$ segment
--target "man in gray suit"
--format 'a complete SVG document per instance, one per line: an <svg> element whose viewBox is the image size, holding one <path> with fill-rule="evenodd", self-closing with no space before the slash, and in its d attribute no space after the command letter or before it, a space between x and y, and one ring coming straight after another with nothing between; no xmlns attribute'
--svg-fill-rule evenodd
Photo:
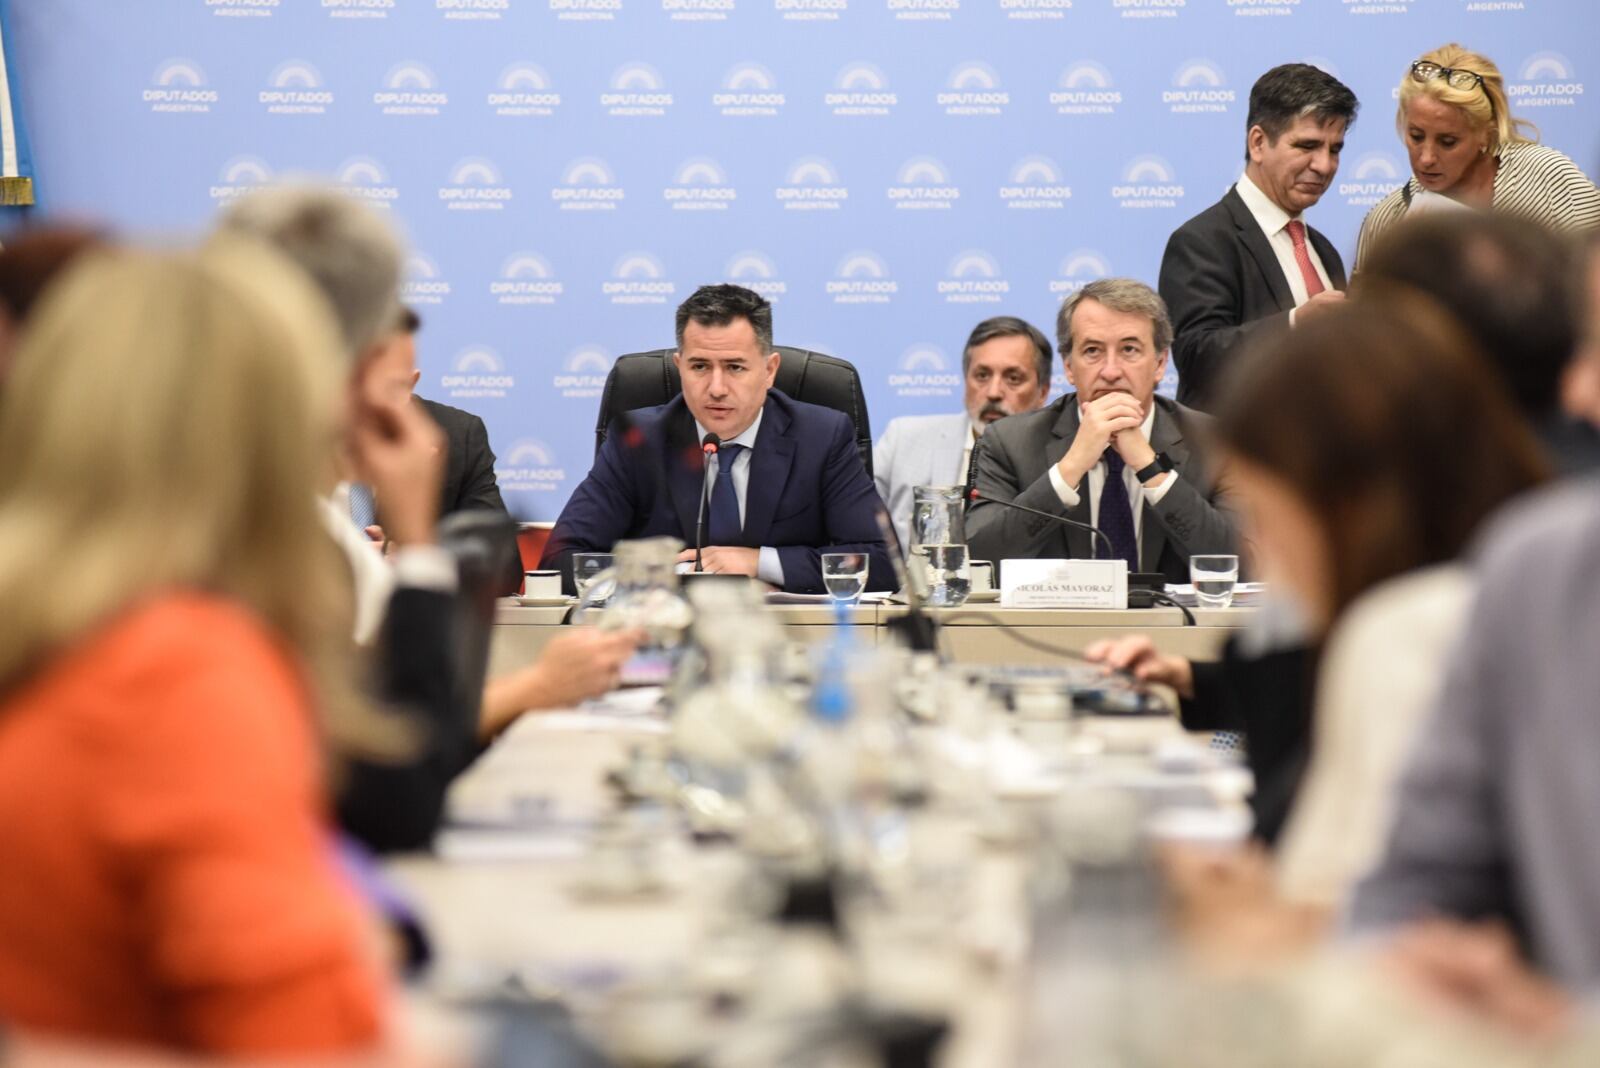
<svg viewBox="0 0 1600 1068"><path fill-rule="evenodd" d="M965 485L973 445L991 423L1003 417L1040 408L1050 390L1052 353L1049 341L1036 327L1014 316L997 316L979 323L970 334L963 351L965 413L901 417L891 421L874 448L873 465L878 492L887 506L903 551L909 547L914 488L925 485Z"/></svg>
<svg viewBox="0 0 1600 1068"><path fill-rule="evenodd" d="M973 458L976 488L983 499L970 506L966 526L972 556L979 559L1086 558L1108 555L1090 532L1004 506L1007 501L1100 528L1111 544L1111 555L1128 560L1130 571L1160 572L1172 583L1187 582L1190 555L1237 552L1235 523L1219 505L1222 496L1193 433L1204 417L1154 393L1169 360L1173 328L1164 302L1152 288L1131 279L1097 280L1066 298L1058 314L1056 333L1067 376L1076 390L1041 410L998 421L979 439Z"/></svg>

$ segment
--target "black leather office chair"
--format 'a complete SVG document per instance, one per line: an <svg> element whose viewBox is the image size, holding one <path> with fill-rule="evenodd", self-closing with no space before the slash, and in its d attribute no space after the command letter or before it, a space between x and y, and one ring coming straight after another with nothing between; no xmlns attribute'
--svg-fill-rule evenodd
<svg viewBox="0 0 1600 1068"><path fill-rule="evenodd" d="M872 438L868 413L858 371L847 361L820 353L786 346L777 346L781 359L774 386L793 399L842 411L852 420L857 447L870 477L872 473ZM624 411L665 404L681 392L681 381L672 359L673 349L666 349L624 355L616 360L605 382L596 427L596 453L605 439L608 426Z"/></svg>

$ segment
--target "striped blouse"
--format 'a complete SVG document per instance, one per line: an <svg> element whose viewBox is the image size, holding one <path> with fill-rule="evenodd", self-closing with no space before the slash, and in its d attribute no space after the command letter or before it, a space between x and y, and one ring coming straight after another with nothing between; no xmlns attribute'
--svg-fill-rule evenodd
<svg viewBox="0 0 1600 1068"><path fill-rule="evenodd" d="M1494 180L1492 210L1526 218L1556 230L1583 231L1600 228L1600 191L1569 158L1553 148L1527 142L1513 142L1500 149L1500 165ZM1373 207L1362 222L1355 261L1358 270L1378 237L1406 215L1413 199L1423 191L1414 176Z"/></svg>

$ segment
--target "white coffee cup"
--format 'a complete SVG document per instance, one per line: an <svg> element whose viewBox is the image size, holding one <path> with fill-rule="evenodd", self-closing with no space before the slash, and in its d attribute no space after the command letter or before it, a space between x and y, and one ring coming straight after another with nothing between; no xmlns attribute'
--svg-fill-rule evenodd
<svg viewBox="0 0 1600 1068"><path fill-rule="evenodd" d="M993 580L994 568L992 561L972 560L969 562L970 582L970 588L973 593L994 590Z"/></svg>
<svg viewBox="0 0 1600 1068"><path fill-rule="evenodd" d="M552 570L538 570L524 572L523 596L530 598L559 598L562 594L562 575L560 571Z"/></svg>

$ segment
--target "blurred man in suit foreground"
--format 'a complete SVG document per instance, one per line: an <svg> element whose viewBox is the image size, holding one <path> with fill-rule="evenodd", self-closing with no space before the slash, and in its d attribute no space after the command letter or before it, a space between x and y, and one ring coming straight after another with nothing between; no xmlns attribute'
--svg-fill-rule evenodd
<svg viewBox="0 0 1600 1068"><path fill-rule="evenodd" d="M1337 79L1313 66L1297 63L1275 67L1257 80L1250 93L1244 175L1218 202L1185 223L1168 239L1158 285L1176 326L1173 354L1179 375L1178 400L1189 407L1209 410L1219 378L1245 341L1261 330L1293 326L1296 318L1341 300L1346 281L1342 261L1329 240L1303 222L1302 213L1317 203L1335 178L1346 133L1359 108L1355 95Z"/></svg>
<svg viewBox="0 0 1600 1068"><path fill-rule="evenodd" d="M979 439L974 455L975 487L984 498L971 505L966 527L973 556L998 561L1017 558L1087 558L1106 555L1086 531L994 503L1007 501L1102 528L1115 555L1128 561L1130 571L1162 572L1172 584L1187 582L1190 555L1236 552L1234 523L1218 506L1220 494L1192 433L1204 417L1153 393L1164 374L1173 330L1163 301L1148 285L1129 279L1101 279L1067 297L1058 315L1057 336L1066 374L1076 391L1037 411L998 421Z"/></svg>
<svg viewBox="0 0 1600 1068"><path fill-rule="evenodd" d="M563 570L570 590L569 556L576 551L609 551L617 540L668 534L694 545L704 477L714 480L706 518L702 565L706 572L752 576L791 592L823 593L819 556L828 551L869 553L869 589L894 589L892 570L876 516L882 506L856 448L851 420L841 412L792 400L772 387L780 359L772 344L771 305L755 292L733 285L703 286L677 309L675 363L684 391L666 405L634 411L611 428L590 472L568 501L553 531L541 566ZM701 448L708 432L721 438L721 451L707 458ZM690 548L681 559L695 559Z"/></svg>
<svg viewBox="0 0 1600 1068"><path fill-rule="evenodd" d="M984 320L973 329L963 351L965 413L922 416L905 416L892 420L873 450L874 475L878 491L889 510L902 551L909 547L914 488L921 485L964 485L975 441L991 423L1003 417L1037 409L1044 403L1050 388L1052 355L1050 343L1036 327L1016 317L1000 316Z"/></svg>

